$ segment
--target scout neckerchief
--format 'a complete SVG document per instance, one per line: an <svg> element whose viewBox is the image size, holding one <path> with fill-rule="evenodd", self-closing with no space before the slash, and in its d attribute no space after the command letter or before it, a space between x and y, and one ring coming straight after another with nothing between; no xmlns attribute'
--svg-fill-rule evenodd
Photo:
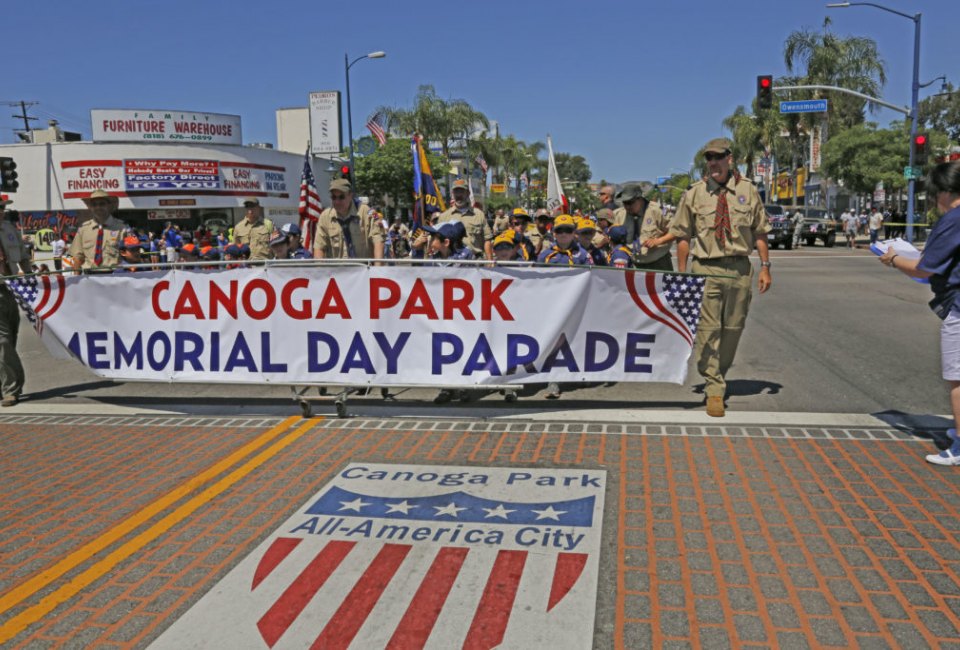
<svg viewBox="0 0 960 650"><path fill-rule="evenodd" d="M717 199L715 219L715 233L717 241L720 247L724 248L726 240L732 235L727 198L728 187L726 183L721 184ZM733 171L734 187L740 182L741 175L736 171Z"/></svg>
<svg viewBox="0 0 960 650"><path fill-rule="evenodd" d="M347 247L348 257L353 258L357 257L354 244L352 240L352 235L350 231L350 223L355 219L359 219L359 216L351 214L342 219L337 215L336 217L337 221L341 227L343 237Z"/></svg>
<svg viewBox="0 0 960 650"><path fill-rule="evenodd" d="M103 257L102 253L103 249L103 227L98 224L97 227L97 235L94 254L94 264L98 267L102 265Z"/></svg>

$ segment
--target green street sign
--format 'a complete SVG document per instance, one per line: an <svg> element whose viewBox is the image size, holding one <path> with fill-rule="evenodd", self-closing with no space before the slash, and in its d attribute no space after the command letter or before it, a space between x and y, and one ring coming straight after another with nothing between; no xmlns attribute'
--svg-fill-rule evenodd
<svg viewBox="0 0 960 650"><path fill-rule="evenodd" d="M922 172L922 168L918 166L905 166L903 172L904 178L908 180L913 180L921 178L923 174Z"/></svg>

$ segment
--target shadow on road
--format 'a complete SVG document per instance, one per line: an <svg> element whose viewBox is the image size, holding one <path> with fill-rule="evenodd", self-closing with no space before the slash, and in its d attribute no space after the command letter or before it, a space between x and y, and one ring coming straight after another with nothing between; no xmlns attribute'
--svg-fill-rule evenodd
<svg viewBox="0 0 960 650"><path fill-rule="evenodd" d="M727 398L733 397L750 396L765 394L773 395L779 394L783 386L779 383L762 380L737 379L727 381ZM698 384L693 387L694 394L704 394L705 384Z"/></svg>
<svg viewBox="0 0 960 650"><path fill-rule="evenodd" d="M870 414L886 423L891 427L913 436L933 440L942 449L950 446L951 441L946 434L946 430L954 424L950 419L934 415L922 415L906 413L894 409Z"/></svg>
<svg viewBox="0 0 960 650"><path fill-rule="evenodd" d="M108 388L116 386L115 382L108 380L96 381L59 387L37 392L25 393L20 401L40 401L53 398L64 397L68 398L75 397L80 393Z"/></svg>

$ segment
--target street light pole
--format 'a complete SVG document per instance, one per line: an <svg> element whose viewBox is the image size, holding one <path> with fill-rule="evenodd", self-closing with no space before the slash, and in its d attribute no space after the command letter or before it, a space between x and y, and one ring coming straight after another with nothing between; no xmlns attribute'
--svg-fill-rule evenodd
<svg viewBox="0 0 960 650"><path fill-rule="evenodd" d="M913 71L911 93L911 131L909 157L909 164L911 172L908 182L908 196L906 237L909 242L913 242L915 215L914 202L916 181L912 172L915 159L915 137L917 133L918 119L918 99L920 86L919 75L920 56L921 12L912 15L872 2L844 2L825 5L829 8L842 8L854 6L869 6L901 16L914 22L914 50Z"/></svg>
<svg viewBox="0 0 960 650"><path fill-rule="evenodd" d="M369 58L369 59L384 58L387 54L382 51L376 51L359 57L350 62L348 53L345 53L345 80L348 120L348 140L350 163L350 178L351 186L354 186L354 152L352 128L352 117L350 91L350 80L349 73L350 69L353 65L361 60Z"/></svg>

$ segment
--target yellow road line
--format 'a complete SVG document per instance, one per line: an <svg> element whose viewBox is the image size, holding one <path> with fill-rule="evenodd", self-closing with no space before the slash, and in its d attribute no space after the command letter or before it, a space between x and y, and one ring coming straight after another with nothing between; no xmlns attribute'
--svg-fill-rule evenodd
<svg viewBox="0 0 960 650"><path fill-rule="evenodd" d="M207 482L225 471L248 455L266 444L288 429L301 418L295 416L286 419L278 425L265 432L211 467L197 475L158 499L91 541L71 553L56 563L0 597L0 615L16 605L39 591L63 575L89 559Z"/></svg>
<svg viewBox="0 0 960 650"><path fill-rule="evenodd" d="M180 506L145 530L121 545L97 562L45 597L37 604L14 616L0 627L0 644L8 641L57 607L106 574L120 563L169 530L175 525L249 474L285 448L297 440L322 418L315 418L306 422L245 463Z"/></svg>

